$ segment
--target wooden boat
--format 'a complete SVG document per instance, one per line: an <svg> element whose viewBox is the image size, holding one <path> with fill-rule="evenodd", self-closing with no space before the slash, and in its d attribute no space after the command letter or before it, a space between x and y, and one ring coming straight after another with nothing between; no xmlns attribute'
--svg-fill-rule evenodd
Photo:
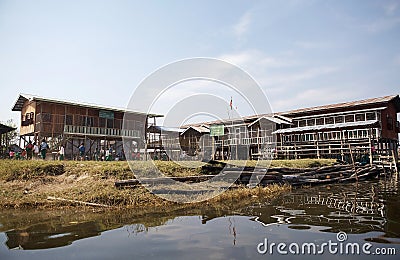
<svg viewBox="0 0 400 260"><path fill-rule="evenodd" d="M136 187L141 185L168 184L174 181L191 183L198 182L202 182L212 180L218 180L229 181L238 185L245 185L254 186L254 185L282 184L286 183L294 186L313 185L359 181L375 178L381 173L381 169L374 165L369 166L336 165L331 166L316 168L299 169L287 168L272 168L248 167L236 167L222 168L219 166L212 170L213 173L217 173L217 169L221 170L219 174L210 174L197 176L175 177L149 178L122 180L114 182L117 188L130 187Z"/></svg>

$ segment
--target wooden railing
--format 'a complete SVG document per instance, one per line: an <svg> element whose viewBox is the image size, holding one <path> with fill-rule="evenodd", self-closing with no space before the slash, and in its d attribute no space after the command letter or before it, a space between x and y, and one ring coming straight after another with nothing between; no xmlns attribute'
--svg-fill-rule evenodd
<svg viewBox="0 0 400 260"><path fill-rule="evenodd" d="M65 125L64 128L64 133L67 134L80 134L84 135L103 136L125 137L141 138L140 137L140 131L136 130L119 129L113 128L92 127L82 126Z"/></svg>

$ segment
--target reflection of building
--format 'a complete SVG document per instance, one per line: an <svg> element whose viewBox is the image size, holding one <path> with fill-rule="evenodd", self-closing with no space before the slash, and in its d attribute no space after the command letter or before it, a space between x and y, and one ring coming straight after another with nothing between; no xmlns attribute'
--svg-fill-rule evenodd
<svg viewBox="0 0 400 260"><path fill-rule="evenodd" d="M12 110L21 112L20 141L26 144L29 140L33 140L37 142L44 138L49 142L51 149L57 149L60 144L65 144L66 158L72 158L78 154L78 148L81 142L85 144L87 155L91 156L97 147L98 150L111 148L117 152L122 150L122 136L132 140L131 144L137 144L137 149L144 146L145 127L148 116L144 113L122 109L55 99L51 99L42 97L24 94L20 94ZM123 126L124 115L125 117L125 125Z"/></svg>
<svg viewBox="0 0 400 260"><path fill-rule="evenodd" d="M338 185L331 185L331 190L327 190L326 187L315 187L311 191L306 189L299 190L293 194L286 194L280 197L269 205L251 208L251 214L255 216L255 220L265 225L273 223L292 225L304 225L328 227L330 232L334 232L343 231L351 233L364 233L372 231L386 231L388 225L393 219L388 218L386 213L395 208L388 208L382 200L374 201L374 194L362 193L354 193L353 186L349 184L343 190L343 184ZM371 184L361 186L367 190L365 191L370 191ZM394 197L393 201L397 201Z"/></svg>
<svg viewBox="0 0 400 260"><path fill-rule="evenodd" d="M45 249L65 246L70 244L74 241L81 239L100 235L102 231L102 226L95 222L82 222L84 223L71 224L67 226L57 225L37 224L21 230L14 230L5 232L8 238L6 244L9 249L17 248L21 248L26 250L31 249Z"/></svg>

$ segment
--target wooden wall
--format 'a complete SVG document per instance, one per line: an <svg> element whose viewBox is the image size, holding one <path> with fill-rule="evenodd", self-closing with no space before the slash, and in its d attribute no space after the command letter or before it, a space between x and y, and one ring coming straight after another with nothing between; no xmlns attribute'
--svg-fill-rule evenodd
<svg viewBox="0 0 400 260"><path fill-rule="evenodd" d="M398 133L396 129L397 115L396 109L394 104L393 103L389 103L387 108L382 111L381 116L382 138L386 138L396 140L398 140Z"/></svg>
<svg viewBox="0 0 400 260"><path fill-rule="evenodd" d="M35 132L34 125L35 127L34 121L35 123L36 113L36 102L34 101L29 101L24 104L24 105L21 112L21 120L20 135L34 134L33 133ZM32 124L24 125L23 124L23 120L27 119L26 118L26 114L31 114L32 112L34 116L32 121L33 123Z"/></svg>

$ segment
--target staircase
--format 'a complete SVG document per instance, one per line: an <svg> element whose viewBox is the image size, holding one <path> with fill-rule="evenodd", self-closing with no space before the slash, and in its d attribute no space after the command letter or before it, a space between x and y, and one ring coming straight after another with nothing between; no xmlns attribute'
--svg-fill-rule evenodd
<svg viewBox="0 0 400 260"><path fill-rule="evenodd" d="M391 154L378 154L373 156L373 163L386 171L387 169L390 173L391 172L399 173L398 168L398 160L392 150L390 153Z"/></svg>

